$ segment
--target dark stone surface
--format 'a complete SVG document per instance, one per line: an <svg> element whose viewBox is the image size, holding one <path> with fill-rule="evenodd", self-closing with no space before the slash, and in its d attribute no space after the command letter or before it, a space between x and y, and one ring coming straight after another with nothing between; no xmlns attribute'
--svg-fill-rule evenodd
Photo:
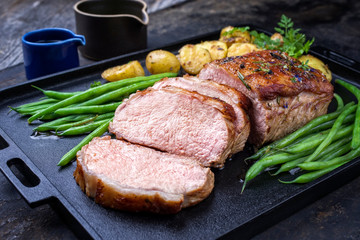
<svg viewBox="0 0 360 240"><path fill-rule="evenodd" d="M226 25L235 25L252 24L271 31L283 13L294 19L296 27L300 27L310 37L315 37L316 44L336 51L360 62L360 2L354 0L306 1L265 0L239 1L233 0L225 1L209 0L187 1L175 1L176 5L166 8L171 1L154 0L149 2L151 11L148 29L148 47L160 47L165 44L198 35L218 30ZM360 176L356 179L275 225L264 232L257 235L253 239L360 239ZM53 1L39 1L21 0L17 1L3 0L0 9L0 33L1 37L0 46L0 88L9 86L26 81L23 68L20 38L23 34L31 30L46 27L63 27L75 31L75 27L72 5L76 2L71 0ZM0 239L76 239L74 233L70 231L66 224L49 205L45 205L31 209L4 176L0 173ZM93 62L81 57L81 64L85 65Z"/></svg>

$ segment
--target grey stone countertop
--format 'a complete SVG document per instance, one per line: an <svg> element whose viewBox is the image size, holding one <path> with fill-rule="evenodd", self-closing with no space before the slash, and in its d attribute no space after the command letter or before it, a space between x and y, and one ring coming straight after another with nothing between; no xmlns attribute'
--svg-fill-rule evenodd
<svg viewBox="0 0 360 240"><path fill-rule="evenodd" d="M150 22L148 28L148 48L157 48L172 42L211 32L216 31L227 25L237 26L247 24L251 24L272 31L282 14L292 18L295 23L307 36L314 37L317 45L327 48L360 62L360 2L355 0L336 0L324 1L308 0L304 1L266 0L231 0L227 1L207 0L181 1L154 0L149 2ZM360 176L345 185L262 232L257 234L253 239L360 239ZM37 1L23 0L17 1L3 0L0 9L0 89L26 81L22 59L21 36L30 30L47 27L63 27L75 31L75 22L72 6L76 1L67 0L59 1ZM0 239L76 239L76 236L48 204L31 209L4 175L0 173ZM81 57L81 65L86 65L93 62Z"/></svg>

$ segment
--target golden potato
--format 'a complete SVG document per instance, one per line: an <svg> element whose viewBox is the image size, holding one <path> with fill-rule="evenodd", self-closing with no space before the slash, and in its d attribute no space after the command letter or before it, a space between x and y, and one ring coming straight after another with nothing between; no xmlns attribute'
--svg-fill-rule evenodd
<svg viewBox="0 0 360 240"><path fill-rule="evenodd" d="M151 74L157 74L161 73L170 72L176 73L179 72L180 68L180 63L179 61L174 54L168 51L162 50L154 50L147 55L146 60L146 67Z"/></svg>
<svg viewBox="0 0 360 240"><path fill-rule="evenodd" d="M279 33L275 33L269 38L272 40L279 40L279 41L282 45L283 41L283 36Z"/></svg>
<svg viewBox="0 0 360 240"><path fill-rule="evenodd" d="M140 76L145 76L145 74L144 70L139 61L135 60L136 61L130 61L129 63L113 67L105 70L101 75L104 79L111 82L116 81L123 79L135 77Z"/></svg>
<svg viewBox="0 0 360 240"><path fill-rule="evenodd" d="M251 43L252 39L250 34L249 31L242 31L241 28L237 28L232 26L230 26L223 28L221 31L219 40L227 44L228 47L235 43Z"/></svg>
<svg viewBox="0 0 360 240"><path fill-rule="evenodd" d="M251 52L261 50L259 49L258 49L256 45L249 43L234 43L228 48L228 52L227 57L236 56L240 56Z"/></svg>
<svg viewBox="0 0 360 240"><path fill-rule="evenodd" d="M227 48L228 50L226 43L216 40L212 40L214 41L205 41L201 43L197 44L198 45L208 50L211 56L212 60L221 59L226 57L227 55Z"/></svg>
<svg viewBox="0 0 360 240"><path fill-rule="evenodd" d="M195 75L199 73L203 66L205 64L212 61L211 55L210 55L209 51L202 47L198 45L188 44L180 48L179 53L180 63L182 67L187 73Z"/></svg>
<svg viewBox="0 0 360 240"><path fill-rule="evenodd" d="M309 54L307 55L302 55L302 56L298 58L301 62L306 63L308 60L307 65L320 71L324 74L327 80L330 81L332 80L332 74L330 70L326 64L319 59Z"/></svg>

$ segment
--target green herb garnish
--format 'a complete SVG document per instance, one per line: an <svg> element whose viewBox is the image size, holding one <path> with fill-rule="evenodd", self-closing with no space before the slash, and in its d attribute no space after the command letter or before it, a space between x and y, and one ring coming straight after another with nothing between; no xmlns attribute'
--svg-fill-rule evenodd
<svg viewBox="0 0 360 240"><path fill-rule="evenodd" d="M243 75L239 72L238 73L238 78L240 79L247 89L251 90L251 87L246 83Z"/></svg>
<svg viewBox="0 0 360 240"><path fill-rule="evenodd" d="M99 86L103 84L99 81L93 81L95 82L91 83L90 88L98 87Z"/></svg>
<svg viewBox="0 0 360 240"><path fill-rule="evenodd" d="M270 36L263 33L259 33L254 30L250 32L250 36L251 35L255 37L254 43L260 48L271 50L275 49L284 52L288 53L289 56L296 58L308 52L310 48L314 41L314 39L306 41L306 37L305 34L300 33L301 28L295 29L293 28L294 24L291 19L282 14L279 24L278 22L278 27L274 27L275 31L279 33L283 36L283 40L281 43L279 39L271 40Z"/></svg>
<svg viewBox="0 0 360 240"><path fill-rule="evenodd" d="M296 77L291 77L290 79L292 83L296 83Z"/></svg>
<svg viewBox="0 0 360 240"><path fill-rule="evenodd" d="M296 29L293 28L294 24L291 19L282 14L280 22L278 24L279 27L275 27L274 29L283 36L283 43L281 47L280 45L280 50L281 50L296 58L300 56L309 51L310 47L314 41L314 37L311 41L306 41L306 37L305 34L303 34L299 33L301 29L300 28Z"/></svg>
<svg viewBox="0 0 360 240"><path fill-rule="evenodd" d="M279 39L275 40L271 40L269 36L264 33L259 33L255 30L253 30L249 33L255 38L254 40L254 44L258 46L259 48L271 50L278 49L280 45L280 41Z"/></svg>
<svg viewBox="0 0 360 240"><path fill-rule="evenodd" d="M247 26L245 27L235 27L232 29L223 33L222 36L226 36L231 35L235 32L238 31L244 32L249 30L251 28Z"/></svg>
<svg viewBox="0 0 360 240"><path fill-rule="evenodd" d="M310 69L310 67L308 65L309 60L305 60L307 61L301 63L298 67L304 70L305 71L309 71Z"/></svg>

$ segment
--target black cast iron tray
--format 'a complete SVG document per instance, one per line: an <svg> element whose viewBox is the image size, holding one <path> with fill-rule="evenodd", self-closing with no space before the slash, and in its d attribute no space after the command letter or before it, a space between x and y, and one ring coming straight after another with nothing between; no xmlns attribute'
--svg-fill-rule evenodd
<svg viewBox="0 0 360 240"><path fill-rule="evenodd" d="M94 80L100 80L100 73L106 68L133 60L141 60L142 65L149 50L134 53L99 62L95 64L52 75L0 90L0 169L32 207L48 202L63 217L76 234L83 238L109 239L207 239L228 238L245 239L249 238L358 176L360 171L360 159L358 158L316 181L303 185L283 185L267 174L262 174L249 184L243 194L240 193L242 185L240 180L248 167L244 162L244 158L252 154L251 146L247 146L245 150L229 159L222 170L215 169L215 188L209 197L198 205L182 210L179 214L166 216L140 213L128 213L104 208L96 204L80 190L72 176L76 166L75 162L64 168L59 168L56 164L63 155L80 141L83 137L62 138L32 137L33 125L29 126L25 118L9 110L8 106L16 106L37 100L43 95L30 86L35 85L44 89L67 91L86 90ZM360 87L356 79L360 79L360 63L329 50L319 47L314 47L311 53L324 61L330 66L335 78L346 80ZM170 45L162 48L176 53L186 43L197 43L205 40L218 38L219 31ZM335 90L347 101L352 100L351 94L337 85ZM331 103L330 111L336 107Z"/></svg>

